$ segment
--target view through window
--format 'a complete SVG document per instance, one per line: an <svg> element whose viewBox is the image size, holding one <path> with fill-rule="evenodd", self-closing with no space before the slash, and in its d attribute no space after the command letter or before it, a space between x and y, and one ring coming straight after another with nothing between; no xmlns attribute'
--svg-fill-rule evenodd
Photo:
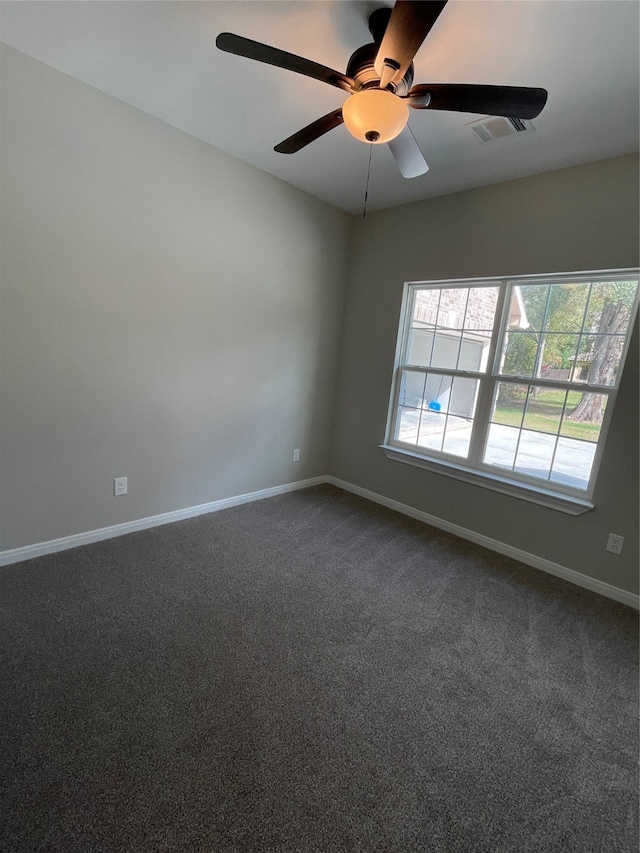
<svg viewBox="0 0 640 853"><path fill-rule="evenodd" d="M409 450L411 454L508 479L513 482L580 497L591 494L637 303L638 271L500 280L407 285L387 439L387 446Z"/></svg>

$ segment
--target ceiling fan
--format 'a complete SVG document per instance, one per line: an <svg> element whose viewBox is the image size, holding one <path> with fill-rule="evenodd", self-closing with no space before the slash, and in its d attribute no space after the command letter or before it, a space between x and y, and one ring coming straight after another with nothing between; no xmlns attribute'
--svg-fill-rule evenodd
<svg viewBox="0 0 640 853"><path fill-rule="evenodd" d="M428 166L408 125L409 109L454 111L528 119L538 116L547 101L547 91L541 88L464 84L413 84L413 58L446 5L447 0L397 0L393 8L385 7L376 10L369 16L368 25L374 41L359 48L351 55L344 74L304 58L231 33L219 33L215 43L221 50L308 76L350 93L343 106L322 117L275 146L275 152L292 154L343 123L354 137L364 142L388 144L403 176L409 178L425 173Z"/></svg>

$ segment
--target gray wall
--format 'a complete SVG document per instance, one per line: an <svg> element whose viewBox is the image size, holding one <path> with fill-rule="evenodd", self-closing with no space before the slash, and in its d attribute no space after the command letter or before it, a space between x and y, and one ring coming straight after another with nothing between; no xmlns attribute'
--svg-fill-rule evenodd
<svg viewBox="0 0 640 853"><path fill-rule="evenodd" d="M9 549L327 473L350 217L286 184L73 79L8 48L2 48L2 284L1 491L2 549ZM113 476L129 477L129 495L113 498ZM292 464L293 447L301 449L301 462Z"/></svg>
<svg viewBox="0 0 640 853"><path fill-rule="evenodd" d="M331 466L333 476L632 592L638 592L638 329L637 322L595 494L596 509L576 518L385 458L379 447L384 435L404 281L633 267L638 265L638 157L632 155L483 188L374 213L356 223L352 245ZM626 536L623 555L615 557L604 550L609 531Z"/></svg>

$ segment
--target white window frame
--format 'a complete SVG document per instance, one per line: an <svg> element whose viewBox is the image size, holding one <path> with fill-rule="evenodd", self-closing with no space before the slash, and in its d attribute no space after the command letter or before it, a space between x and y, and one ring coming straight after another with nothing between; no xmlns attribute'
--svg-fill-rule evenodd
<svg viewBox="0 0 640 853"><path fill-rule="evenodd" d="M592 510L594 491L637 311L640 287L637 291L614 385L597 385L571 380L552 380L535 377L506 375L499 372L502 344L507 328L511 290L516 285L574 283L596 281L614 281L638 277L639 269L633 268L554 274L406 282L404 286L385 438L381 448L388 458L419 467L575 515ZM518 380L523 384L607 394L608 399L587 490L583 490L492 466L482 462L488 434L495 391L498 383ZM419 289L467 288L481 286L498 287L499 291L486 371L469 371L412 364L405 360L413 313L414 295ZM403 369L435 375L454 376L477 379L479 384L468 459L402 442L394 437Z"/></svg>

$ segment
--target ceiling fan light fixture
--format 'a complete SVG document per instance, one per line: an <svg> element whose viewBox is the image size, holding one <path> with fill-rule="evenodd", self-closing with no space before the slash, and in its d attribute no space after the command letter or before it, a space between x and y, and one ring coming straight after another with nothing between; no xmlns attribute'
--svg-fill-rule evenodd
<svg viewBox="0 0 640 853"><path fill-rule="evenodd" d="M409 115L408 107L400 98L389 91L377 89L364 89L353 94L347 99L342 108L342 113L345 125L351 134L360 141L367 142L384 143L393 139L399 135L407 123Z"/></svg>

